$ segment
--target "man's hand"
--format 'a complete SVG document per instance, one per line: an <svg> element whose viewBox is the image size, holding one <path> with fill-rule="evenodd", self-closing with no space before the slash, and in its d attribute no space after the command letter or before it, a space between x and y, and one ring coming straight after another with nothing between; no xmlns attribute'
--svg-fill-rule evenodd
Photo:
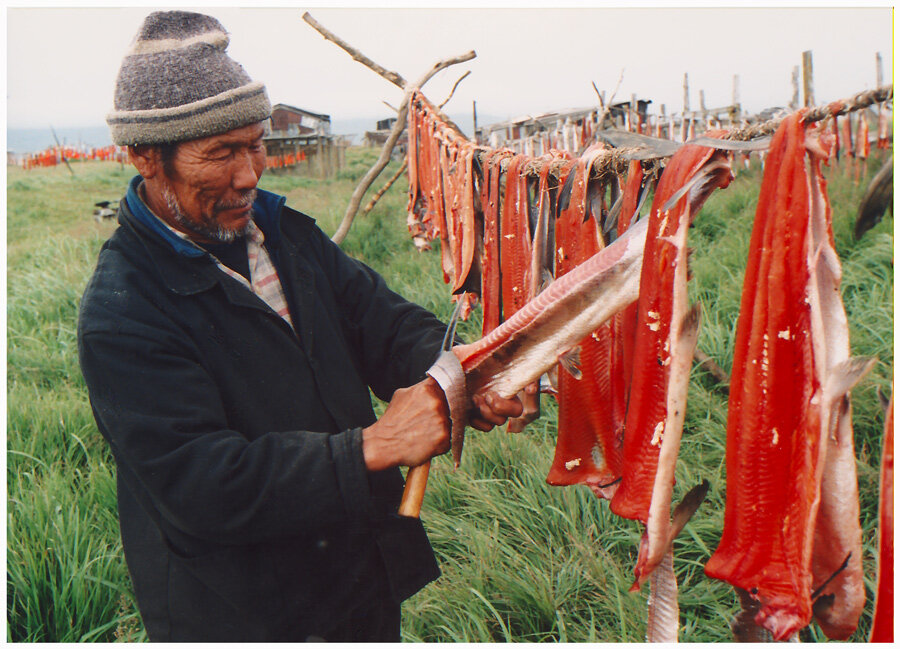
<svg viewBox="0 0 900 649"><path fill-rule="evenodd" d="M521 416L523 409L523 405L517 396L507 399L502 398L496 392L490 391L482 395L474 395L473 400L473 407L469 414L469 425L481 431L489 431L494 427L504 424L508 418Z"/></svg>
<svg viewBox="0 0 900 649"><path fill-rule="evenodd" d="M371 472L398 466L419 466L435 456L447 452L450 446L450 423L448 407L442 390L435 380L429 377L423 381L410 387L396 390L383 415L374 424L362 430L363 440L362 446L365 464Z"/></svg>
<svg viewBox="0 0 900 649"><path fill-rule="evenodd" d="M443 391L431 377L413 386L399 389L395 392L382 417L376 422L363 430L363 453L366 466L371 472L398 466L417 466L450 449L450 426L449 411ZM523 408L518 396L506 399L492 391L482 395L474 395L468 425L481 431L489 431L494 427L505 423L508 418L521 416Z"/></svg>

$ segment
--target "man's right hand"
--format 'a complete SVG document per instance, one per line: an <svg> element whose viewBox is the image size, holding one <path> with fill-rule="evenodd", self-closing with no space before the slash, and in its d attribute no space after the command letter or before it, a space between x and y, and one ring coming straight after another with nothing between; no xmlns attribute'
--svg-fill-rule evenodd
<svg viewBox="0 0 900 649"><path fill-rule="evenodd" d="M397 389L383 415L374 424L362 430L362 446L365 464L369 471L378 471L397 466L419 466L435 456L447 452L450 447L450 424L449 411L443 391L433 378L428 378L408 388Z"/></svg>

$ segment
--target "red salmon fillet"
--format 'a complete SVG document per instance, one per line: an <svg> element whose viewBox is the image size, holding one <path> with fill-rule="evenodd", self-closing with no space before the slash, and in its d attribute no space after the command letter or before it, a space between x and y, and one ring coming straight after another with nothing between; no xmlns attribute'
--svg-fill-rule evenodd
<svg viewBox="0 0 900 649"><path fill-rule="evenodd" d="M484 229L484 249L482 275L483 326L482 335L486 335L501 323L501 276L500 253L500 181L502 161L512 155L511 151L502 150L492 153L485 165L485 176L482 188L482 198Z"/></svg>
<svg viewBox="0 0 900 649"><path fill-rule="evenodd" d="M505 195L501 221L500 258L502 262L501 287L502 311L502 321L507 320L531 298L528 293L531 259L531 240L527 221L528 207L527 177L522 173L522 167L531 160L527 155L516 155L511 161L506 173Z"/></svg>
<svg viewBox="0 0 900 649"><path fill-rule="evenodd" d="M638 321L624 444L624 460L622 481L610 504L611 510L619 516L647 522L657 471L662 435L667 416L668 360L672 352L669 336L673 318L674 292L682 282L686 291L686 277L676 279L676 261L684 242L673 245L674 237L683 219L690 219L692 213L698 209L705 195L695 204L687 195L682 197L674 207L663 212L661 208L714 156L724 158L724 154L713 149L694 145L686 145L681 147L667 164L657 187L650 213L646 246L642 266L640 296L638 300ZM716 177L717 186L727 186L731 178L730 171L726 176Z"/></svg>
<svg viewBox="0 0 900 649"><path fill-rule="evenodd" d="M622 440L621 421L616 421L615 416L624 410L624 403L617 405L613 403L616 397L624 398L624 394L615 395L613 388L613 368L613 332L611 319L580 342L579 365L581 378L577 379L561 365L558 369L558 435L554 458L546 480L550 485L588 484L602 497L611 498L621 471ZM556 223L556 276L561 277L598 252L603 246L595 220L591 214L586 214L587 172L585 161L582 157L569 172L575 175L568 207L560 213Z"/></svg>
<svg viewBox="0 0 900 649"><path fill-rule="evenodd" d="M806 171L805 130L797 113L784 121L770 144L752 236L736 335L727 424L727 490L722 542L705 567L706 574L746 590L763 605L755 620L781 641L810 622L812 579L809 569L819 485L824 459L818 408L810 402L821 386L813 366L813 346L807 288L810 276L807 255L807 241L810 213L810 195Z"/></svg>

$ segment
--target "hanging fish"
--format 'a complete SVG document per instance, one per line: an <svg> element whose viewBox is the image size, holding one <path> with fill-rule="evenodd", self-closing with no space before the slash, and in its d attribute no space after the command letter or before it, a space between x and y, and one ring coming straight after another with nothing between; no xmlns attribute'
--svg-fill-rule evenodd
<svg viewBox="0 0 900 649"><path fill-rule="evenodd" d="M559 486L578 484L588 485L599 497L611 498L621 474L622 432L617 416L622 417L624 409L623 395L614 393L612 333L612 318L580 341L574 351L561 360L557 371L558 415L558 434L553 461L546 480L548 484ZM565 185L571 186L571 193L556 222L556 275L559 279L605 247L595 220L586 214L588 210L587 192L591 170L595 159L607 149L598 145L588 150L570 170ZM621 405L612 402L622 400Z"/></svg>
<svg viewBox="0 0 900 649"><path fill-rule="evenodd" d="M707 147L684 145L669 162L659 181L649 219L650 223L641 281L637 328L624 446L624 469L622 481L610 504L611 510L618 515L647 522L649 535L641 543L650 551L640 553L636 584L642 583L665 554L664 540L667 536L673 472L680 439L687 385L699 317L687 304L687 230L693 217L713 189L729 185L732 175L724 153Z"/></svg>
<svg viewBox="0 0 900 649"><path fill-rule="evenodd" d="M514 155L509 149L503 149L490 153L484 166L484 181L482 185L481 200L484 224L484 250L482 280L482 300L483 308L482 335L486 335L500 324L502 320L501 285L500 228L500 194L502 170L502 163Z"/></svg>
<svg viewBox="0 0 900 649"><path fill-rule="evenodd" d="M827 144L811 133L798 112L783 121L771 142L753 230L736 335L728 414L726 459L727 481L725 520L721 543L705 567L706 575L727 581L760 605L752 619L780 641L791 637L811 620L813 586L824 586L829 593L817 612L827 633L845 633L861 593L861 579L858 517L853 514L856 484L852 459L847 467L847 453L853 450L846 393L871 365L868 361L849 358L845 318L837 288L841 271L835 251L820 164L827 156ZM824 474L833 493L823 498L821 486ZM814 545L818 559L815 579L811 568ZM816 523L817 508L830 513Z"/></svg>

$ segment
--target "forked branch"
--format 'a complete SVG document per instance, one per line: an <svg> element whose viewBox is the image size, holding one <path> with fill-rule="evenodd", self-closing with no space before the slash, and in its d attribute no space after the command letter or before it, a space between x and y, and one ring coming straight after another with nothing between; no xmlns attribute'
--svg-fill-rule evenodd
<svg viewBox="0 0 900 649"><path fill-rule="evenodd" d="M390 161L391 153L406 125L408 104L413 91L419 88L439 72L449 66L471 60L476 56L474 51L449 59L437 62L413 84L409 84L398 73L387 70L370 59L322 26L307 11L302 18L328 40L333 42L350 54L353 59L362 63L392 83L405 90L403 98L397 111L398 116L376 162L363 177L351 196L350 202L343 218L332 239L335 243L340 244L346 236L359 209L360 204L365 193L377 177L384 169Z"/></svg>

